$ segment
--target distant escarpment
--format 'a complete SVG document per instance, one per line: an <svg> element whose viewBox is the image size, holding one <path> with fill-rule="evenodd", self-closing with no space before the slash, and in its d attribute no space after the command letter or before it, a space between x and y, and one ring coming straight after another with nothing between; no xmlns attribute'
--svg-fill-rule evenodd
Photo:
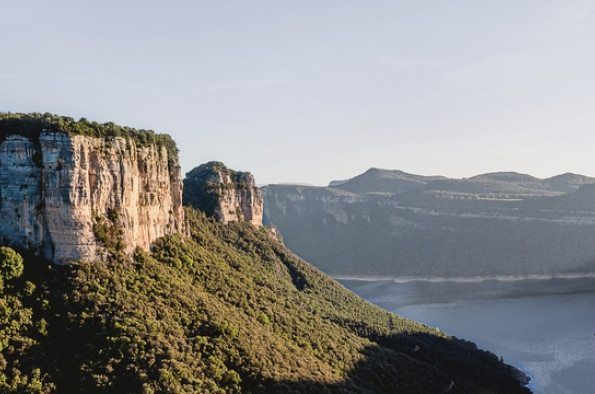
<svg viewBox="0 0 595 394"><path fill-rule="evenodd" d="M253 176L248 172L239 172L229 169L222 163L213 161L199 166L189 172L184 180L184 203L205 212L208 216L212 216L224 224L237 221L247 221L256 226L261 226L263 217L263 199L261 191L256 186Z"/></svg>
<svg viewBox="0 0 595 394"><path fill-rule="evenodd" d="M47 114L0 114L0 238L5 243L20 247L37 249L47 258L57 263L64 264L76 260L95 260L103 254L103 245L96 233L99 226L116 226L122 229L122 241L129 252L137 246L148 249L154 240L164 235L182 231L183 223L181 171L174 142L166 135L157 135L150 131L140 131L108 123L102 124Z"/></svg>
<svg viewBox="0 0 595 394"><path fill-rule="evenodd" d="M298 254L327 272L337 275L360 275L438 277L553 275L595 273L595 178L569 173L546 179L511 172L491 173L463 179L454 179L438 176L427 177L388 170L372 169L348 181L334 182L328 187L314 187L283 185L273 185L262 188L265 199L265 224L273 224L279 229L287 245Z"/></svg>

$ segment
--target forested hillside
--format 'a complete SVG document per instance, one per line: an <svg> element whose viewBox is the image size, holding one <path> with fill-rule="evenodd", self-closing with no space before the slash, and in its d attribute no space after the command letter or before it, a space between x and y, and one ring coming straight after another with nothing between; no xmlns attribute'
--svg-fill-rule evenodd
<svg viewBox="0 0 595 394"><path fill-rule="evenodd" d="M0 337L0 392L113 393L304 392L385 393L497 392L502 393L529 392L519 382L520 372L504 364L495 355L479 350L471 343L455 339L433 328L404 319L365 302L310 265L301 260L273 238L269 230L243 222L223 225L192 209L187 209L190 238L174 235L160 238L151 254L138 249L133 256L124 255L118 225L96 228L106 249L106 258L102 261L76 263L68 266L52 265L22 250L24 261L10 248L1 248Z"/></svg>

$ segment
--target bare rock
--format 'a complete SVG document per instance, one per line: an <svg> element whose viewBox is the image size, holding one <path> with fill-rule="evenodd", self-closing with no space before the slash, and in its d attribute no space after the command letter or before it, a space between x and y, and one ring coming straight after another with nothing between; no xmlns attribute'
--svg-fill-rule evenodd
<svg viewBox="0 0 595 394"><path fill-rule="evenodd" d="M221 162L210 162L197 167L188 173L184 181L184 202L196 208L204 211L207 215L215 217L219 221L223 223L238 221L247 221L256 226L262 226L263 212L263 199L261 191L255 184L254 177L248 172L239 172L229 169Z"/></svg>
<svg viewBox="0 0 595 394"><path fill-rule="evenodd" d="M166 234L182 231L183 223L181 168L177 157L172 157L165 148L154 145L138 146L134 140L121 137L100 138L56 132L42 131L39 136L8 135L0 145L0 237L3 242L18 246L39 248L46 257L60 264L82 259L93 260L101 254L101 248L93 232L93 224L97 217L107 216L108 209L118 210L127 250L131 252L137 245L147 250L155 239Z"/></svg>

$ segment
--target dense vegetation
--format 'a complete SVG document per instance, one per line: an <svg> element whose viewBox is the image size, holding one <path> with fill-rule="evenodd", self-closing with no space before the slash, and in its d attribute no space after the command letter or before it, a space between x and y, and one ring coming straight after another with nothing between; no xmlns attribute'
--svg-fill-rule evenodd
<svg viewBox="0 0 595 394"><path fill-rule="evenodd" d="M112 122L102 123L102 124L82 118L77 121L71 117L55 115L48 113L0 113L0 143L6 138L6 136L11 134L24 135L30 137L38 137L43 130L65 133L71 135L84 135L94 137L106 138L113 137L122 137L133 140L139 146L155 145L166 148L171 157L178 157L178 151L176 145L172 138L167 134L157 134L151 130L139 130L129 127L116 125Z"/></svg>
<svg viewBox="0 0 595 394"><path fill-rule="evenodd" d="M133 256L125 256L114 238L118 237L116 213L106 220L97 219L96 231L110 251L104 261L82 262L67 266L54 266L22 250L24 261L10 248L0 248L0 392L103 392L107 393L242 392L408 392L497 392L504 393L527 392L515 378L519 372L502 363L495 355L477 349L473 344L450 337L436 329L412 322L367 303L291 253L264 228L258 229L247 223L220 224L193 209L186 211L191 235L188 239L175 234L158 240L151 254L137 249Z"/></svg>

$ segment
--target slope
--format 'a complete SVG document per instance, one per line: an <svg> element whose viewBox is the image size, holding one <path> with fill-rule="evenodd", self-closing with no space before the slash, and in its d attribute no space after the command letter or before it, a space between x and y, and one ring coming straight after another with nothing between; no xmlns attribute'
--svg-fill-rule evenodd
<svg viewBox="0 0 595 394"><path fill-rule="evenodd" d="M245 222L222 225L195 210L187 209L191 237L167 236L157 241L152 255L137 249L134 256L125 256L118 242L112 242L118 235L118 227L104 229L102 239L110 248L107 260L54 267L25 252L24 276L7 274L6 264L1 264L5 284L1 291L0 362L0 392L143 392L342 392L349 393L424 392L529 392L519 383L522 373L504 364L494 355L434 329L387 312L364 301L315 268L298 258L273 238L266 228L257 228Z"/></svg>

